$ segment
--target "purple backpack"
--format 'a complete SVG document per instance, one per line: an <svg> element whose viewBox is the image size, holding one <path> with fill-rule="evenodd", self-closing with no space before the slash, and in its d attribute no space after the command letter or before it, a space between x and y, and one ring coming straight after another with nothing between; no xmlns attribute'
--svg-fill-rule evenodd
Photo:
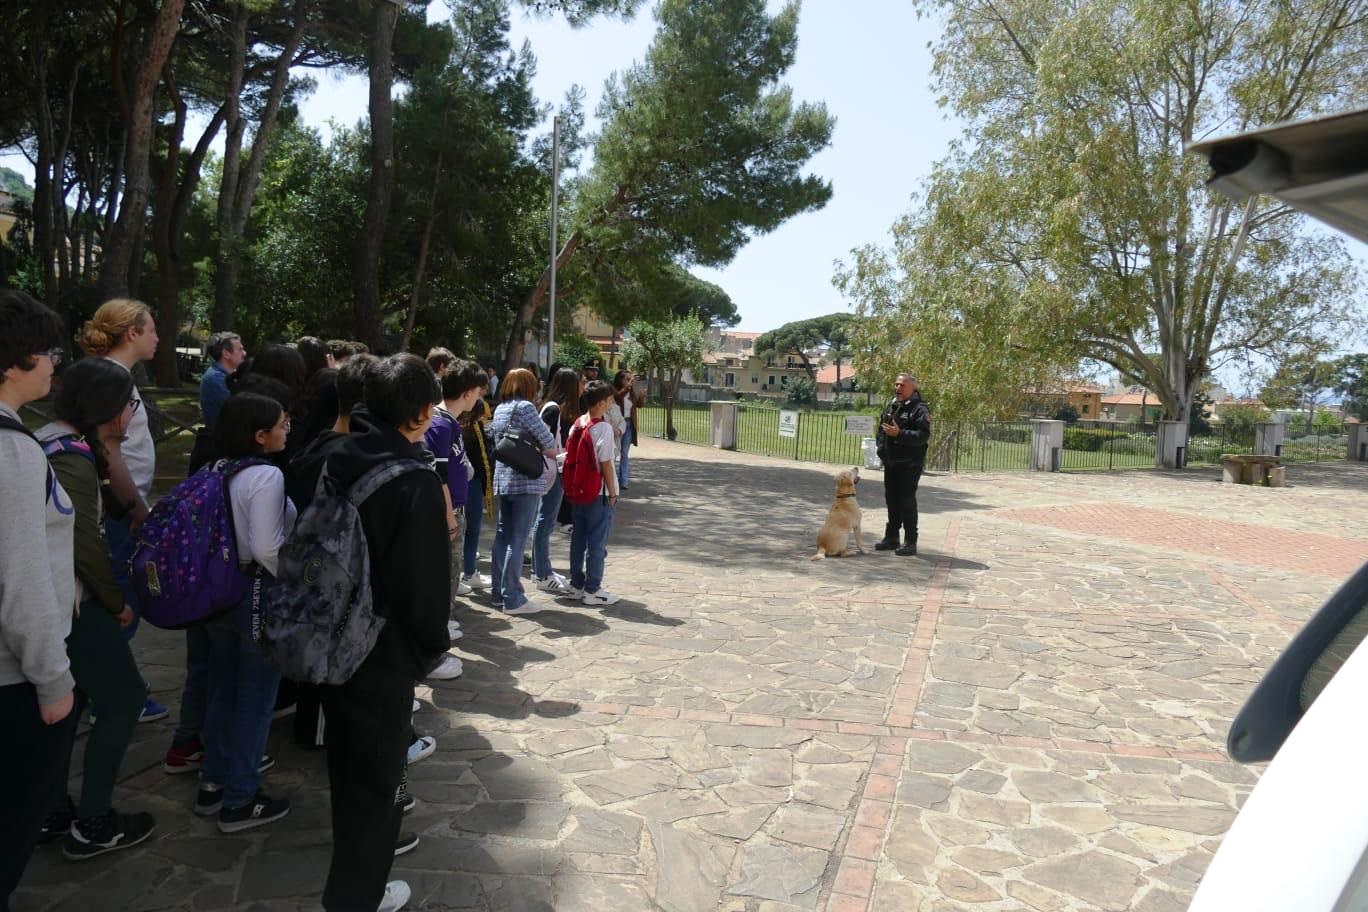
<svg viewBox="0 0 1368 912"><path fill-rule="evenodd" d="M220 461L193 474L154 506L138 534L138 543L130 562L131 578L144 620L163 629L185 628L240 603L250 591L251 578L240 570L228 486L230 479L244 468L269 463L259 458Z"/></svg>

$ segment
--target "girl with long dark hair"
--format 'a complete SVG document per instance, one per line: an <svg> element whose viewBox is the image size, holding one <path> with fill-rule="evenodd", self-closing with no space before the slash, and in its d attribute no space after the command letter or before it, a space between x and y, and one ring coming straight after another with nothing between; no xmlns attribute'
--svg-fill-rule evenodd
<svg viewBox="0 0 1368 912"><path fill-rule="evenodd" d="M558 594L568 591L569 582L552 568L549 551L551 534L563 499L562 479L558 470L551 486L543 496L532 532L533 574L538 590ZM568 368L560 368L550 379L540 413L542 419L557 440L557 445L563 449L574 421L579 417L580 379L577 372Z"/></svg>

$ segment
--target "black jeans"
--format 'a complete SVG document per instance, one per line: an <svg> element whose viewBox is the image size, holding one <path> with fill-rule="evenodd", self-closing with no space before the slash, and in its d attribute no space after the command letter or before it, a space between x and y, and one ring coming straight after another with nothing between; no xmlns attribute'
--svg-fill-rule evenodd
<svg viewBox="0 0 1368 912"><path fill-rule="evenodd" d="M410 738L414 686L411 674L389 667L374 653L345 685L320 687L327 724L326 744L330 784L333 837L333 852L322 903L326 912L372 912L379 907L394 859L403 811L394 803L405 765Z"/></svg>
<svg viewBox="0 0 1368 912"><path fill-rule="evenodd" d="M75 711L58 724L46 725L41 718L36 690L30 683L0 686L0 728L5 734L0 740L0 910L8 912L10 896L19 883L36 843L43 823L49 811L52 793L63 786L67 770L61 759L69 754L76 721Z"/></svg>
<svg viewBox="0 0 1368 912"><path fill-rule="evenodd" d="M888 518L885 534L885 540L898 541L900 529L905 530L906 542L915 542L918 532L918 518L917 489L924 466L913 464L886 465L884 472L885 496Z"/></svg>

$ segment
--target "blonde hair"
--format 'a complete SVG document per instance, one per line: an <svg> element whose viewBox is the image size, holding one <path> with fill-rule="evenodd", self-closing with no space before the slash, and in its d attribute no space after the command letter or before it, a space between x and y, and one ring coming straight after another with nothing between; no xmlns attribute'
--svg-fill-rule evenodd
<svg viewBox="0 0 1368 912"><path fill-rule="evenodd" d="M530 371L524 368L520 368L509 371L499 385L498 390L501 401L506 402L517 399L525 399L530 401L535 399L538 388L538 382L536 376Z"/></svg>
<svg viewBox="0 0 1368 912"><path fill-rule="evenodd" d="M146 304L130 298L114 298L101 305L90 320L84 324L76 340L87 355L104 356L124 342L129 331L144 325L144 319L151 319L151 310Z"/></svg>

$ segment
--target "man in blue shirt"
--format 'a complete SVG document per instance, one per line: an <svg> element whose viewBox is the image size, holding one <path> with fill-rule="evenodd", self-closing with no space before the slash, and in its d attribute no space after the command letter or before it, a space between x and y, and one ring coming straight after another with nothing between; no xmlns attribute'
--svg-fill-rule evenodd
<svg viewBox="0 0 1368 912"><path fill-rule="evenodd" d="M198 432L191 454L189 473L193 473L214 459L214 452L212 443L213 431L220 410L229 395L226 379L246 360L247 354L238 333L220 332L211 336L207 349L212 363L201 377L199 392L203 427Z"/></svg>
<svg viewBox="0 0 1368 912"><path fill-rule="evenodd" d="M229 395L226 380L242 363L247 355L239 335L229 332L220 332L209 338L208 354L213 364L206 370L201 379L199 392L203 423L209 430L215 426L219 411Z"/></svg>

